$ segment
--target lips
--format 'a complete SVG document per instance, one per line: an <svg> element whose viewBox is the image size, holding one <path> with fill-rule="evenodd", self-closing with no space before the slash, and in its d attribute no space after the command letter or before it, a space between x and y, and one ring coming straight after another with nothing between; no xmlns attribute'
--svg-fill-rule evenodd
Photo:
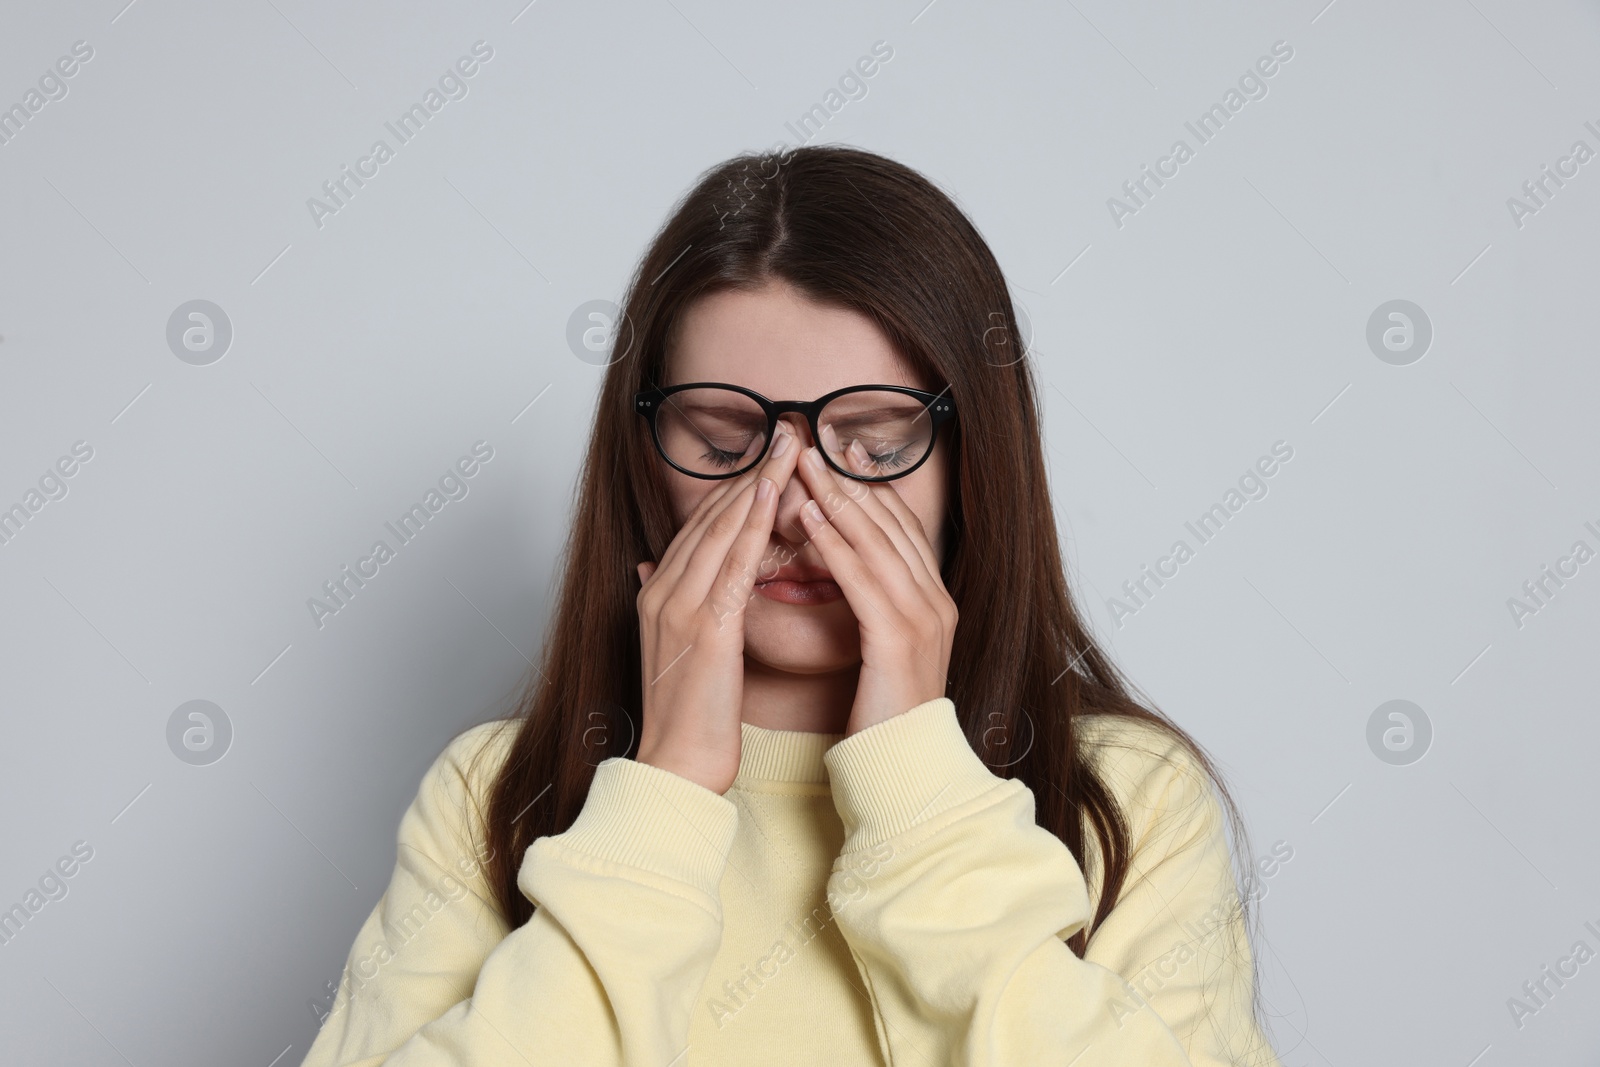
<svg viewBox="0 0 1600 1067"><path fill-rule="evenodd" d="M820 606L843 600L843 591L826 570L820 568L786 565L770 578L758 581L754 588L754 595L769 601L798 606Z"/></svg>

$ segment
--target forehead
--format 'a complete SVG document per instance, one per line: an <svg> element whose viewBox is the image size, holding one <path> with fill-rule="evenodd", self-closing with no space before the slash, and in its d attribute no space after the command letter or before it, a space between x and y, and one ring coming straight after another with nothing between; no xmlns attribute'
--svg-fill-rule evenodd
<svg viewBox="0 0 1600 1067"><path fill-rule="evenodd" d="M812 399L836 389L859 384L890 384L930 389L871 319L859 311L817 303L786 284L773 283L758 291L725 291L701 297L685 310L667 360L666 385L707 380L742 385L774 400Z"/></svg>

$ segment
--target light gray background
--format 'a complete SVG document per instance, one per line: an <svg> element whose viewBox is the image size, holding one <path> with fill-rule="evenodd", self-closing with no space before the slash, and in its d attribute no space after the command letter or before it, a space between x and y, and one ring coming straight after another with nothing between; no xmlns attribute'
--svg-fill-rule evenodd
<svg viewBox="0 0 1600 1067"><path fill-rule="evenodd" d="M1262 852L1282 840L1294 855L1265 885L1264 986L1285 1064L1593 1065L1600 1038L1600 962L1590 962L1519 1029L1506 1002L1600 924L1594 673L1600 562L1589 562L1520 627L1506 602L1581 539L1599 550L1594 299L1600 160L1591 161L1519 228L1506 201L1600 124L1596 5L1475 0L1188 4L823 3L779 9L704 0L362 5L116 1L6 7L0 41L0 105L9 106L80 39L95 55L0 153L0 505L10 507L79 439L95 454L0 553L5 836L0 906L10 907L80 839L95 855L0 953L0 1009L8 1064L298 1064L317 1028L312 1010L392 872L395 825L428 763L456 731L499 713L537 646L600 370L568 348L568 317L586 301L616 299L646 242L699 171L738 151L771 147L880 39L895 53L813 139L859 144L915 166L960 200L991 244L1033 326L1055 500L1075 585L1109 647L1146 691L1221 758ZM469 488L320 630L305 605L479 439L496 450ZM319 229L305 204L481 38L495 54L428 126ZM1294 458L1136 614L1116 625L1105 604L1280 439ZM1134 216L1114 225L1106 200L1160 156L1279 39L1294 58ZM168 316L194 298L216 302L235 330L227 355L206 367L180 361L165 342ZM223 760L197 768L168 750L168 718L196 698L223 707L235 733ZM1435 337L1419 362L1391 366L1367 346L1367 318L1392 298L1424 308ZM1390 766L1366 742L1369 716L1388 699L1414 700L1434 727L1424 759Z"/></svg>

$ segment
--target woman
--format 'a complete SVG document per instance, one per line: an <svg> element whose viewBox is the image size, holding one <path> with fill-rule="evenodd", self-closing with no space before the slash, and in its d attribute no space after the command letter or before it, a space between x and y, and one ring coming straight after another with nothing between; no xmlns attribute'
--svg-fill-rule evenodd
<svg viewBox="0 0 1600 1067"><path fill-rule="evenodd" d="M911 169L859 149L818 146L736 158L706 173L655 238L632 280L588 447L553 625L517 716L466 730L437 759L401 822L394 879L358 935L336 998L305 1064L918 1064L1203 1065L1277 1062L1259 1027L1247 917L1221 815L1240 822L1205 753L1177 727L1139 703L1081 622L1066 587L1042 455L1036 393L1001 270L974 227L947 197Z"/></svg>

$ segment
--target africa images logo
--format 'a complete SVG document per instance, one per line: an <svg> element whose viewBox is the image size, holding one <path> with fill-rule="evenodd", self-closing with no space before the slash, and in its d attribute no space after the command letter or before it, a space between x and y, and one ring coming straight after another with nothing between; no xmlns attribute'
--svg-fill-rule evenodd
<svg viewBox="0 0 1600 1067"><path fill-rule="evenodd" d="M481 63L487 63L494 55L494 49L482 40L473 43L470 56L462 56L437 79L437 88L430 86L419 101L415 102L395 119L383 124L397 143L393 147L383 137L374 141L367 154L357 159L353 173L349 165L340 165L340 175L323 183L324 200L314 196L307 199L306 204L316 228L322 230L326 216L336 215L369 180L377 176L381 166L395 158L398 146L407 145L448 102L464 99L469 93L469 80L479 72Z"/></svg>

